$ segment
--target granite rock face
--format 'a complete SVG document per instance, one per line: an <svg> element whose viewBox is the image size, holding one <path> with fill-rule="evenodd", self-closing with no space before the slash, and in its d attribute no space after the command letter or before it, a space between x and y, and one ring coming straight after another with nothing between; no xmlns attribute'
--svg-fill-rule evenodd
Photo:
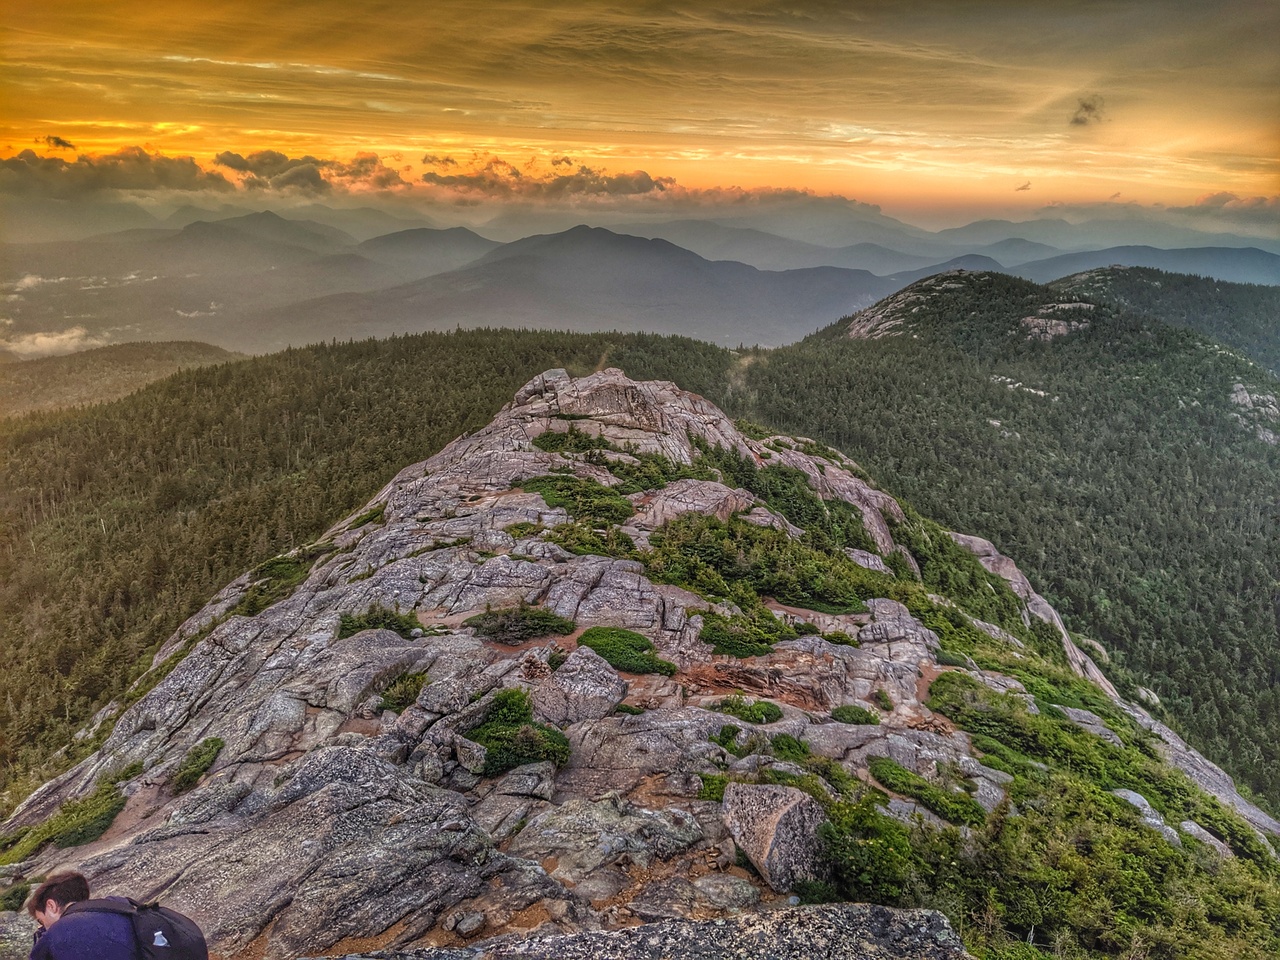
<svg viewBox="0 0 1280 960"><path fill-rule="evenodd" d="M217 594L156 655L178 664L132 703L94 719L110 731L99 750L28 797L0 831L34 825L132 763L143 770L122 785L128 804L106 835L83 847L43 850L6 873L6 882L71 866L85 871L98 893L160 899L200 921L223 960L286 960L304 954L435 946L458 948L432 957L646 956L676 938L695 956L757 955L765 936L772 956L837 957L841 936L865 946L865 956L959 957L953 936L936 916L847 907L810 912L777 910L793 883L820 873L814 836L822 806L796 789L759 782L804 775L820 794L867 776L870 759L884 756L932 782L958 782L988 811L1003 803L1010 776L984 765L967 737L927 708L929 682L940 673L939 637L899 602L873 597L862 614L820 612L767 601L775 616L813 631L749 659L717 655L699 637L707 612L733 613L732 605L651 580L638 560L572 553L554 540L569 514L520 484L557 472L617 486L603 456L547 452L533 441L545 432L574 430L609 441L613 459L659 454L675 464L692 465L700 444L725 447L759 465L782 464L801 472L817 495L855 506L876 549L850 558L870 571L903 554L892 529L904 517L896 500L861 480L855 464L806 440L749 439L715 406L668 383L639 383L606 369L581 380L551 370L529 382L489 425L400 472L368 505L333 527L309 553L288 558L306 574L296 589L262 609L244 602L271 586L269 572L247 573ZM636 512L620 527L641 549L662 525L685 513L741 518L800 538L803 532L748 492L711 480L682 480L628 497ZM567 761L529 763L493 776L493 751L472 740L501 690L527 690L535 722L560 728L572 748ZM1170 760L1264 831L1280 834L1280 825L1237 795L1224 774L1137 707L1121 706L1165 744ZM592 625L621 627L641 633L679 671L673 676L627 674L575 640ZM507 644L481 635L465 621L486 610L526 605L575 621L573 633ZM1031 615L1062 627L1055 612L991 543L954 536L1011 584ZM194 790L175 797L169 781L188 751L212 736L226 744ZM344 632L341 617L380 608L413 615L416 629ZM782 717L767 726L736 720L717 709L731 693L775 705ZM831 778L771 755L767 739L784 734L804 743ZM381 710L382 691L407 674L425 678L416 700L398 712ZM971 676L1036 705L1016 679L973 668ZM0 914L0 944L30 937L25 915ZM1063 631L1063 643L1077 672L1114 691ZM879 725L835 723L830 712L844 705L873 711ZM467 943L533 934L574 934L579 940L504 941L475 952ZM893 797L887 810L907 820L927 813L904 797ZM977 625L1017 655L1017 639L994 625ZM1078 711L1066 714L1095 736L1111 732ZM761 873L735 872L735 841ZM932 952L887 952L894 937ZM689 922L625 930L640 921L664 918Z"/></svg>
<svg viewBox="0 0 1280 960"><path fill-rule="evenodd" d="M440 949L405 952L389 951L349 955L338 960L564 960L760 960L942 960L962 960L968 956L958 937L937 912L918 910L901 910L857 904L786 909L724 920L693 922L663 922L615 931L533 939L496 941L466 949Z"/></svg>
<svg viewBox="0 0 1280 960"><path fill-rule="evenodd" d="M754 785L732 782L726 786L723 803L723 816L736 844L747 856L766 882L777 891L789 891L798 881L819 879L822 873L818 828L826 818L821 806L810 796L794 788L774 785Z"/></svg>

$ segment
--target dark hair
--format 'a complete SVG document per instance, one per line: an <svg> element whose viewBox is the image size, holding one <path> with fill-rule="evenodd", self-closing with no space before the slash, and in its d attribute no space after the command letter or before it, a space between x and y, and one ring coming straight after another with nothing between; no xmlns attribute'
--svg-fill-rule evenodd
<svg viewBox="0 0 1280 960"><path fill-rule="evenodd" d="M53 900L64 910L69 904L89 899L89 884L82 874L74 872L65 872L52 875L39 885L29 899L27 905L27 910L33 918L38 910L43 911L48 901Z"/></svg>

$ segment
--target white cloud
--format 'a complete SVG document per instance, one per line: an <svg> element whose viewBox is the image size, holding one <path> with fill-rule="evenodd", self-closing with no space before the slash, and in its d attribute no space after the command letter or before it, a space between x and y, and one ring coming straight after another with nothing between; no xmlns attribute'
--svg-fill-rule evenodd
<svg viewBox="0 0 1280 960"><path fill-rule="evenodd" d="M101 335L92 335L85 327L77 326L58 331L47 331L21 335L7 340L0 340L0 347L25 358L32 358L67 354L104 345L108 342L108 338Z"/></svg>

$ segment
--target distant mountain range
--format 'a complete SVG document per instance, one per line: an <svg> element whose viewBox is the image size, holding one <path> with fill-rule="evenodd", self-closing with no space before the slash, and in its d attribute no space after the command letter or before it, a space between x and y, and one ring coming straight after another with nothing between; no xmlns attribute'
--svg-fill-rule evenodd
<svg viewBox="0 0 1280 960"><path fill-rule="evenodd" d="M934 234L902 223L869 208L813 202L767 220L779 233L764 230L764 213L725 219L620 224L611 229L583 226L501 242L463 227L438 228L369 208L338 210L315 204L280 212L186 207L164 219L78 240L0 245L0 282L6 297L0 346L29 357L44 342L64 347L136 340L202 340L236 350L259 351L335 338L506 324L580 330L626 329L691 334L723 344L780 345L797 339L924 276L950 269L1002 271L1041 282L1113 264L1139 266L1238 282L1280 284L1280 256L1265 249L1232 245L1243 238L1174 250L1132 245L1080 251L1081 227L1062 221L985 221ZM526 220L514 213L484 230L503 237Z"/></svg>

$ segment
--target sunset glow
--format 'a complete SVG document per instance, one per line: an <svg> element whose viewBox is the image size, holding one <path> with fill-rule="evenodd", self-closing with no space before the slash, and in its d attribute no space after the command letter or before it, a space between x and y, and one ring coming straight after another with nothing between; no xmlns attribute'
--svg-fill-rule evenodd
<svg viewBox="0 0 1280 960"><path fill-rule="evenodd" d="M4 104L0 143L9 159L24 150L70 163L139 148L151 157L190 157L209 177L198 183L160 178L155 187L379 192L548 198L537 186L584 166L605 178L642 171L665 191L777 188L832 193L880 204L887 212L1028 213L1051 204L1115 202L1188 206L1205 195L1226 194L1254 203L1280 192L1280 73L1272 39L1280 33L1280 8L1270 3L1053 3L796 4L784 11L770 4L594 5L511 2L434 11L387 3L200 3L174 0L152 5L16 2L6 12ZM578 193L648 192L618 183L578 189ZM141 189L152 183L106 178L99 185ZM247 159L268 151L283 155L275 164Z"/></svg>

